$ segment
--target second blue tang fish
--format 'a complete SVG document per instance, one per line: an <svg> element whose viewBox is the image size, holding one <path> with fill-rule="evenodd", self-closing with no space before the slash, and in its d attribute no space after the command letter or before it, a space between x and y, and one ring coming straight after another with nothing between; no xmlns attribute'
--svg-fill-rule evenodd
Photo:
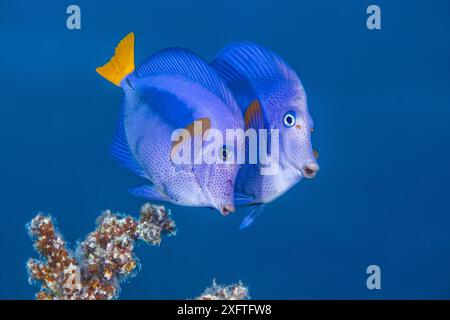
<svg viewBox="0 0 450 320"><path fill-rule="evenodd" d="M250 207L250 213L242 220L241 229L249 226L263 209L264 205L276 199L305 177L310 178L314 177L319 169L317 162L318 153L312 149L311 134L314 129L313 121L308 109L305 91L299 78L293 69L282 59L277 55L264 47L251 43L237 43L225 47L216 57L212 64L231 89L243 113L246 128L261 129L279 129L279 171L273 175L261 175L261 164L246 164L240 169L236 182L236 203Z"/></svg>

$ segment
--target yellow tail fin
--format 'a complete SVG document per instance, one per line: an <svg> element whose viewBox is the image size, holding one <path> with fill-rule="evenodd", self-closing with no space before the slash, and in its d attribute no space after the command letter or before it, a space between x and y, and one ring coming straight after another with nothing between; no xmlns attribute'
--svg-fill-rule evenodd
<svg viewBox="0 0 450 320"><path fill-rule="evenodd" d="M120 87L120 82L130 73L134 71L135 68L134 63L134 33L132 32L126 36L122 39L115 49L115 53L111 60L103 66L96 69L97 73L98 73L106 79L111 82Z"/></svg>

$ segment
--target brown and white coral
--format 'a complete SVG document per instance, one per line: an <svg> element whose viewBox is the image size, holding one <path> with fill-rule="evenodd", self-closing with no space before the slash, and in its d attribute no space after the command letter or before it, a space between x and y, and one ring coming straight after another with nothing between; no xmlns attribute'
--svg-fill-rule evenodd
<svg viewBox="0 0 450 320"><path fill-rule="evenodd" d="M42 260L30 259L27 264L30 281L40 283L41 291L36 295L36 299L96 299L112 299L118 296L120 282L133 274L138 267L138 263L133 251L136 241L142 241L152 245L160 245L163 236L176 234L175 222L171 219L170 212L163 207L145 203L140 210L140 219L113 213L107 209L98 219L96 230L88 235L84 241L80 243L74 252L69 251L62 236L55 228L54 220L49 216L39 214L28 224L28 231L34 242L35 248L42 256Z"/></svg>
<svg viewBox="0 0 450 320"><path fill-rule="evenodd" d="M117 298L119 293L121 281L131 276L137 271L139 264L134 252L135 242L140 241L153 245L160 245L163 236L170 236L176 234L176 228L169 211L162 206L147 204L142 205L139 221L132 217L119 214L107 210L97 219L95 231L91 232L73 251L69 250L61 234L56 230L53 218L47 215L39 214L29 223L27 227L37 252L41 255L41 260L29 259L27 266L30 282L39 284L41 289L36 295L37 300L107 300ZM207 288L196 300L244 300L249 299L248 290L241 282L226 286L218 285L214 280L212 286Z"/></svg>
<svg viewBox="0 0 450 320"><path fill-rule="evenodd" d="M246 300L251 299L248 292L248 288L241 282L225 286L216 283L215 279L210 287L206 288L204 292L199 296L194 299L199 300Z"/></svg>

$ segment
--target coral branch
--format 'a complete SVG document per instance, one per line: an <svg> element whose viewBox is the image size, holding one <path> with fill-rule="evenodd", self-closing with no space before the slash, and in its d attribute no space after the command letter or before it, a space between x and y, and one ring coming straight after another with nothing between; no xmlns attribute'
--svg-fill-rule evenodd
<svg viewBox="0 0 450 320"><path fill-rule="evenodd" d="M74 254L67 249L66 244L62 236L56 229L53 219L49 216L39 214L28 224L28 231L34 242L35 249L42 257L42 261L30 259L27 264L30 281L40 283L41 290L35 297L40 300L69 299L92 300L113 299L118 297L119 285L122 280L133 275L138 268L138 261L134 254L134 246L136 241L142 241L152 245L160 245L163 236L176 234L175 222L171 220L170 213L162 206L144 204L140 211L140 219L136 220L132 217L113 213L108 209L96 220L97 228L87 236L85 240L78 245ZM219 285L213 280L212 286L207 289L196 300L244 300L249 299L248 290L241 282L227 286Z"/></svg>
<svg viewBox="0 0 450 320"><path fill-rule="evenodd" d="M28 231L34 242L36 251L42 256L43 262L31 258L27 264L30 282L38 282L41 286L41 291L36 295L36 299L110 299L117 298L120 287L119 283L124 279L132 275L139 265L133 252L135 241L140 240L152 245L159 245L163 235L174 235L176 231L174 222L170 217L170 213L164 207L146 204L141 208L139 221L129 216L114 214L107 210L98 218L96 230L88 235L86 239L78 245L75 255L68 250L61 234L57 232L51 217L39 214L34 218L28 226Z"/></svg>
<svg viewBox="0 0 450 320"><path fill-rule="evenodd" d="M218 285L214 279L211 287L209 287L198 297L194 299L199 300L246 300L250 299L248 292L248 288L241 282L235 284L227 285L229 286Z"/></svg>

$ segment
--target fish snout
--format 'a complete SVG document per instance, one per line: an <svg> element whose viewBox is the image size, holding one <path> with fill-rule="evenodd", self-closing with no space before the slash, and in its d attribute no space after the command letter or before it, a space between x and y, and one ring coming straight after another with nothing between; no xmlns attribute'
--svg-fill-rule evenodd
<svg viewBox="0 0 450 320"><path fill-rule="evenodd" d="M314 178L317 173L319 170L320 169L318 164L314 162L312 162L304 165L302 169L303 176L307 178Z"/></svg>
<svg viewBox="0 0 450 320"><path fill-rule="evenodd" d="M221 209L221 211L222 215L226 216L227 215L230 213L234 212L235 210L235 206L232 204L225 204Z"/></svg>

